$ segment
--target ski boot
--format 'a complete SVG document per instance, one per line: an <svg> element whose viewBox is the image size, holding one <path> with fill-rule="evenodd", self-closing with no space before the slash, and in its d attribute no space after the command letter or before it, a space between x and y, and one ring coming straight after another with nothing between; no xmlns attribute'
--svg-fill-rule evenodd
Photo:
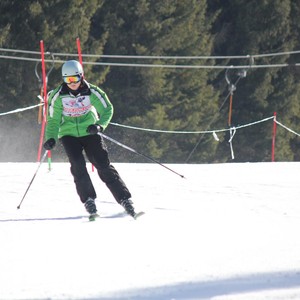
<svg viewBox="0 0 300 300"><path fill-rule="evenodd" d="M132 200L130 199L122 199L120 203L124 208L127 214L129 215L135 219L136 219L140 216L144 214L144 212L142 212L136 213L134 209Z"/></svg>
<svg viewBox="0 0 300 300"><path fill-rule="evenodd" d="M85 207L88 213L90 214L89 219L90 221L94 221L96 217L100 217L99 216L97 213L97 209L95 204L95 200L89 197L84 204Z"/></svg>

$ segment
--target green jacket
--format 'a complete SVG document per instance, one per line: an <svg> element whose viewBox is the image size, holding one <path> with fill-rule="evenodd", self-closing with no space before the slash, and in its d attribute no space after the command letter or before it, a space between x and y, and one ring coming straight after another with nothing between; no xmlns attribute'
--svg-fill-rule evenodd
<svg viewBox="0 0 300 300"><path fill-rule="evenodd" d="M91 84L84 80L77 92L80 92L75 96L64 83L49 93L48 102L48 114L46 130L46 140L53 138L56 140L64 136L69 136L80 137L89 135L86 130L89 125L94 124L99 124L104 129L107 127L113 115L113 107L106 94L106 93L96 86Z"/></svg>

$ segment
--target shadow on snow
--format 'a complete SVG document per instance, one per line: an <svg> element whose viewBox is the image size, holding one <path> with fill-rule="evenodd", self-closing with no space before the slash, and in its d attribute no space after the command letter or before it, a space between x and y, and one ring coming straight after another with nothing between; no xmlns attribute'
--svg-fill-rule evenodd
<svg viewBox="0 0 300 300"><path fill-rule="evenodd" d="M62 221L73 220L88 219L88 215L82 215L80 216L60 217L54 217L34 218L25 218L5 219L0 219L0 223L3 222L21 222L40 221ZM128 216L125 212L119 212L121 213L117 213L110 215L104 215L100 217L101 219L120 218Z"/></svg>
<svg viewBox="0 0 300 300"><path fill-rule="evenodd" d="M154 300L171 299L182 300L195 299L199 300L210 299L219 296L250 293L275 290L295 288L300 288L300 270L296 271L290 271L272 272L256 274L251 274L229 278L219 279L210 281L177 283L177 285L171 285L151 287L142 289L123 291L124 296L100 297L90 298L87 300L112 300L110 299L123 300L127 299L134 300Z"/></svg>

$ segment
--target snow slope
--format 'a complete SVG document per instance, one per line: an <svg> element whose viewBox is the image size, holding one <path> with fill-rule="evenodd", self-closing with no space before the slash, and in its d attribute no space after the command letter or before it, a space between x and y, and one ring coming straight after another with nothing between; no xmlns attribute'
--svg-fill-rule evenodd
<svg viewBox="0 0 300 300"><path fill-rule="evenodd" d="M300 163L263 163L188 165L167 165L186 177L186 180L156 164L114 164L131 190L137 210L143 210L147 213L136 221L126 215L88 164L90 174L98 192L97 206L102 218L94 222L88 222L84 208L77 196L67 163L53 163L50 173L46 162L42 165L20 209L17 207L38 165L34 163L0 163L1 192L0 207L0 299L102 299L161 300L206 299L223 300L300 299L300 187L299 183Z"/></svg>

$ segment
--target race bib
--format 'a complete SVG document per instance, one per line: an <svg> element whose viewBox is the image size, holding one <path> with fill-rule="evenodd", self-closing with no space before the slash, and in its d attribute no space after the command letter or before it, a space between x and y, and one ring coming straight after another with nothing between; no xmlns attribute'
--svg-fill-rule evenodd
<svg viewBox="0 0 300 300"><path fill-rule="evenodd" d="M77 97L65 97L62 99L63 109L63 115L65 116L76 117L81 116L89 112L91 108L90 96L79 96Z"/></svg>

